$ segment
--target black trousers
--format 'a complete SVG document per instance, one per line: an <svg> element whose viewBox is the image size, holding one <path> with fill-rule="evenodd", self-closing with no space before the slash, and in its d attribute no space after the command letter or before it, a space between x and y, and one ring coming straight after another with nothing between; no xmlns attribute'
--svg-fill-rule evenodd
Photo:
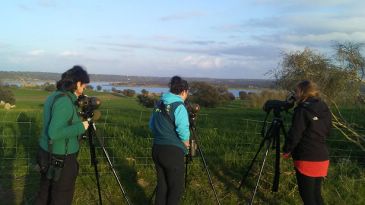
<svg viewBox="0 0 365 205"><path fill-rule="evenodd" d="M56 205L71 205L72 203L75 187L76 178L78 174L79 169L79 165L77 161L77 153L71 154L65 157L64 166L61 172L60 178L56 182L47 178L45 174L41 174L40 182L40 186L35 202L36 205L49 205L47 204Z"/></svg>
<svg viewBox="0 0 365 205"><path fill-rule="evenodd" d="M183 151L179 148L175 146L171 145L153 145L152 152L152 157L155 164L155 168L157 173L157 190L155 200L155 205L176 205L180 203L181 196L184 190L184 155Z"/></svg>
<svg viewBox="0 0 365 205"><path fill-rule="evenodd" d="M321 185L323 178L324 177L311 177L301 174L296 168L296 176L300 195L304 203L304 205L324 205L323 200L321 194Z"/></svg>

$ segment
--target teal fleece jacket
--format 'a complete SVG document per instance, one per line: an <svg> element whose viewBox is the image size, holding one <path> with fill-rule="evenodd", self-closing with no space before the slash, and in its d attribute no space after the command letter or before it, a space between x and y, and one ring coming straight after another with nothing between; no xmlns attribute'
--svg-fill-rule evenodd
<svg viewBox="0 0 365 205"><path fill-rule="evenodd" d="M43 122L43 128L39 143L42 148L46 151L48 151L48 135L53 143L52 149L52 153L62 155L66 154L66 141L67 143L67 154L71 154L75 153L79 151L79 136L85 132L85 129L77 112L77 108L75 104L77 97L74 93L70 92L64 92L69 96L61 96L56 99L54 103L53 103L56 96L61 94L61 91L55 91L47 98L44 105ZM72 124L67 123L72 116ZM51 108L52 102L53 106L51 110ZM48 128L48 134L47 131L47 126Z"/></svg>
<svg viewBox="0 0 365 205"><path fill-rule="evenodd" d="M161 98L162 101L166 106L170 112L169 112L171 120L175 123L175 127L172 123L161 111L158 107L155 107L151 116L149 126L152 131L154 138L154 144L167 145L174 145L180 147L186 154L187 150L182 142L189 140L190 134L189 123L189 119L187 111L184 105L183 99L178 95L169 92L162 95Z"/></svg>

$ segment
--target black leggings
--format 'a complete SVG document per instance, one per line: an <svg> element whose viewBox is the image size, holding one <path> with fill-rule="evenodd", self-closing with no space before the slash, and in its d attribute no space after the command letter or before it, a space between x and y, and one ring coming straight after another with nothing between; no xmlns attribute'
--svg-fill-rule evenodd
<svg viewBox="0 0 365 205"><path fill-rule="evenodd" d="M155 201L155 205L176 205L180 203L180 199L184 189L184 155L183 151L179 148L175 146L169 145L153 145L152 152L152 156L155 166L157 174L157 189Z"/></svg>
<svg viewBox="0 0 365 205"><path fill-rule="evenodd" d="M321 194L321 185L323 178L324 177L311 177L301 174L296 168L296 176L300 195L304 203L304 205L324 205L323 200Z"/></svg>
<svg viewBox="0 0 365 205"><path fill-rule="evenodd" d="M71 205L72 203L75 187L76 178L79 170L79 166L77 160L77 153L71 154L65 157L64 164L59 180L56 182L47 178L46 174L41 174L40 182L40 186L35 202L36 205Z"/></svg>

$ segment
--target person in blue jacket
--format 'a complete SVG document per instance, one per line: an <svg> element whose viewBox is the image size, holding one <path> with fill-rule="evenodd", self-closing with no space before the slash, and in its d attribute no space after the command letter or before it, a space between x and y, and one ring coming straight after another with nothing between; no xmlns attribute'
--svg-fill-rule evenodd
<svg viewBox="0 0 365 205"><path fill-rule="evenodd" d="M178 76L173 76L169 84L170 92L162 94L160 101L156 105L151 116L149 125L154 137L152 151L152 156L157 174L157 190L155 200L155 205L175 205L180 203L180 199L184 189L184 156L188 153L190 132L189 125L189 118L187 110L184 105L184 102L188 96L188 85L187 81Z"/></svg>

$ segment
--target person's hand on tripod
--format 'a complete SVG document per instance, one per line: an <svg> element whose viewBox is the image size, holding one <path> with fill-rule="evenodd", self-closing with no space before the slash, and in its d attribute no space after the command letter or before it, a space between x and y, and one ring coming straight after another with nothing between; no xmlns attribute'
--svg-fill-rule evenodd
<svg viewBox="0 0 365 205"><path fill-rule="evenodd" d="M286 159L290 158L291 154L292 153L282 153L282 157L285 159Z"/></svg>
<svg viewBox="0 0 365 205"><path fill-rule="evenodd" d="M87 130L89 126L89 122L88 121L84 121L82 122L85 129L86 130Z"/></svg>
<svg viewBox="0 0 365 205"><path fill-rule="evenodd" d="M184 144L187 149L191 148L190 147L190 143L188 139L187 141L183 141Z"/></svg>

